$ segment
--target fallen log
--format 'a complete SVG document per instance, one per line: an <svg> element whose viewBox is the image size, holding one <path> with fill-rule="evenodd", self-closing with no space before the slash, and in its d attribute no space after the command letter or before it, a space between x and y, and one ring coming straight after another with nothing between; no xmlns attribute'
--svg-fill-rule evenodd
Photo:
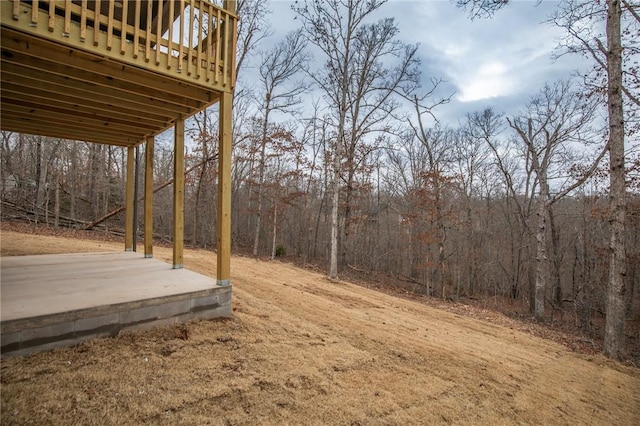
<svg viewBox="0 0 640 426"><path fill-rule="evenodd" d="M120 213L126 209L126 206L120 206L86 226L84 230L89 230ZM185 177L189 173L208 162L214 160L219 156L216 154L211 156L197 164L191 167L184 172ZM175 179L170 179L170 180L155 188L154 187L153 194L167 187L173 183ZM144 201L145 197L141 196L135 202L140 202Z"/></svg>

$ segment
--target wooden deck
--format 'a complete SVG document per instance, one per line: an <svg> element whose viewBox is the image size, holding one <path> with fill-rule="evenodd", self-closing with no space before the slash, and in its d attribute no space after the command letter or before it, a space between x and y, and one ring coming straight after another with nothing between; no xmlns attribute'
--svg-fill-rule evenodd
<svg viewBox="0 0 640 426"><path fill-rule="evenodd" d="M177 324L196 318L226 317L231 315L231 286L217 286L214 279L185 269L172 269L171 265L158 260L146 259L140 254L131 252L4 257L0 259L1 307L1 355L21 355L62 346L70 346L92 338L114 335L123 330L143 329L161 325Z"/></svg>
<svg viewBox="0 0 640 426"><path fill-rule="evenodd" d="M237 18L233 12L216 6L208 0L152 0L118 1L114 0L90 1L9 0L0 2L2 66L1 87L3 116L2 129L24 133L125 146L135 146L171 127L178 119L188 117L219 101L222 92L231 93L235 82L235 49L237 34Z"/></svg>
<svg viewBox="0 0 640 426"><path fill-rule="evenodd" d="M174 127L173 268L182 268L184 223L184 183L185 119L215 103L219 103L217 238L217 281L206 279L206 284L194 288L190 284L202 281L190 271L179 272L164 264L142 259L123 264L121 259L104 258L97 262L84 258L60 258L61 265L31 263L20 273L12 272L14 259L2 259L2 351L22 353L77 341L94 336L112 334L120 330L155 323L177 321L195 316L229 314L231 288L219 288L230 284L232 108L235 79L237 30L236 0L224 0L220 8L210 0L64 0L2 0L0 4L0 58L2 71L0 75L1 127L7 131L127 147L125 250L131 250L133 237L134 183L134 148L145 143L145 201L144 224L145 256L152 257L154 139L160 132ZM101 311L105 324L100 325L90 316ZM211 301L212 311L202 312L207 300Z"/></svg>

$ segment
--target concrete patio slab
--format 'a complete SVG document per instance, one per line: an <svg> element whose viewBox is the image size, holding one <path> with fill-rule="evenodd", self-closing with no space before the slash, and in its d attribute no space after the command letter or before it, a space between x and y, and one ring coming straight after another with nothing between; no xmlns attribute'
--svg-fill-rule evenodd
<svg viewBox="0 0 640 426"><path fill-rule="evenodd" d="M2 342L1 347L2 356L9 354L20 355L59 346L71 345L95 337L114 335L123 330L141 329L159 325L176 324L191 319L231 316L231 287L216 287L215 279L184 269L172 269L171 265L155 259L147 259L135 252L117 253L93 253L4 257L0 259L0 297L1 301L0 320Z"/></svg>

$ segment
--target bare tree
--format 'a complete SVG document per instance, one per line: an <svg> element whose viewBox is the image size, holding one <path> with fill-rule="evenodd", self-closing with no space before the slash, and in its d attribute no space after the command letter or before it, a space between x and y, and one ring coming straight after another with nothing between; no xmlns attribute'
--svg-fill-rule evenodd
<svg viewBox="0 0 640 426"><path fill-rule="evenodd" d="M301 96L308 88L308 84L303 80L292 81L305 67L309 59L309 55L306 50L306 41L301 30L297 30L287 34L284 39L272 49L262 54L261 64L259 68L261 93L263 97L260 101L260 109L262 113L262 121L258 161L257 194L257 206L253 252L254 257L258 255L259 239L261 228L261 219L263 207L263 188L265 176L266 159L268 140L268 130L272 112L291 113L295 107L302 101Z"/></svg>
<svg viewBox="0 0 640 426"><path fill-rule="evenodd" d="M403 243L395 249L395 256L400 259L397 274L420 279L414 267L418 262L420 250L417 236L420 231L420 216L423 211L422 204L419 195L422 190L422 176L429 167L427 148L409 131L401 133L395 140L389 140L389 145L386 149L387 163L384 179L392 201L390 207L398 216L400 224L399 229ZM419 282L427 287L428 284Z"/></svg>
<svg viewBox="0 0 640 426"><path fill-rule="evenodd" d="M268 6L268 2L260 0L237 0L236 14L241 18L238 23L238 35L236 55L236 75L240 76L240 71L244 70L245 61L265 38L271 35L271 30L266 16L271 12Z"/></svg>
<svg viewBox="0 0 640 426"><path fill-rule="evenodd" d="M529 162L522 162L520 158L525 158L521 145L513 138L499 138L504 126L504 115L489 108L466 115L468 123L466 127L470 138L480 140L489 148L493 167L502 178L501 191L504 195L502 212L506 223L509 237L509 255L496 258L500 270L506 275L511 299L516 299L524 283L525 272L530 249L528 241L531 234L529 220L532 214L535 186L534 173ZM529 290L530 312L534 313L535 289L530 280Z"/></svg>
<svg viewBox="0 0 640 426"><path fill-rule="evenodd" d="M413 105L415 112L415 118L408 121L414 136L424 148L426 153L427 166L422 172L422 186L429 191L430 206L433 211L433 215L435 226L435 235L428 238L437 240L437 255L436 282L438 290L442 290L441 294L444 299L446 295L445 284L446 273L445 266L445 243L447 239L446 212L444 196L445 187L449 184L450 179L445 172L453 160L452 151L452 133L450 129L439 127L429 128L425 127L425 115L429 115L431 110L423 108L418 99L414 98Z"/></svg>
<svg viewBox="0 0 640 426"><path fill-rule="evenodd" d="M213 210L213 197L212 188L216 182L215 170L211 170L210 164L213 158L217 158L217 120L211 108L207 108L194 116L189 122L186 131L197 142L187 157L188 162L194 161L201 163L198 174L198 178L187 184L195 184L194 205L195 214L191 216L192 226L192 232L191 243L196 245L202 242L206 246L214 240L211 232L215 224L209 219L215 217ZM199 215L203 215L206 219L200 222ZM201 204L205 200L204 206Z"/></svg>
<svg viewBox="0 0 640 426"><path fill-rule="evenodd" d="M606 22L607 44L606 58L608 82L607 89L607 99L609 123L610 205L610 219L611 227L609 279L607 294L607 316L605 328L604 353L609 357L617 359L622 358L625 344L625 321L626 263L625 229L626 201L625 144L622 73L621 16L620 0L607 0L607 17Z"/></svg>
<svg viewBox="0 0 640 426"><path fill-rule="evenodd" d="M590 124L593 119L596 106L594 102L585 102L577 93L573 92L568 81L561 81L551 85L546 85L537 96L533 97L528 106L526 114L506 120L515 131L526 148L527 160L531 165L537 179L537 233L535 303L534 315L538 321L544 321L545 299L549 270L547 250L551 210L553 204L584 183L597 167L606 150L601 151L591 166L577 179L566 179L563 175L576 158L569 144L575 143L581 146L591 144L593 136L590 132ZM556 190L552 188L553 180L560 181L555 184Z"/></svg>
<svg viewBox="0 0 640 426"><path fill-rule="evenodd" d="M565 0L560 6L560 13L552 18L557 24L567 29L571 42L566 44L569 52L587 53L594 61L596 79L600 74L602 93L608 107L609 137L610 219L611 229L609 279L607 295L607 321L605 329L604 354L617 360L623 356L624 338L626 275L625 224L626 203L625 140L625 120L637 123L636 119L630 118L631 114L625 114L625 95L628 102L627 111L635 114L640 103L638 92L638 67L634 60L639 52L637 30L640 20L638 5L627 0L608 0L601 2L582 0ZM457 4L468 9L472 17L488 16L507 4L509 0L458 0ZM605 35L600 34L593 29L605 23ZM623 33L628 44L623 50ZM624 85L625 75L629 84ZM625 22L625 31L621 31ZM572 46L581 46L575 50ZM626 15L623 19L623 10Z"/></svg>
<svg viewBox="0 0 640 426"><path fill-rule="evenodd" d="M410 267L418 265L421 272L421 283L430 290L435 289L443 297L447 296L448 274L445 261L448 235L448 220L450 216L450 198L446 192L451 185L450 167L453 159L452 152L453 132L449 129L438 126L431 128L424 127L422 117L418 115L415 122L411 120L408 130L386 151L389 158L389 170L387 177L391 189L398 198L398 211L401 215L408 233L406 241L408 262Z"/></svg>
<svg viewBox="0 0 640 426"><path fill-rule="evenodd" d="M637 35L640 24L639 4L626 0L609 0L601 2L567 0L562 3L549 21L566 30L567 37L560 43L559 54L570 53L582 54L593 61L593 69L582 77L589 93L598 97L607 105L608 113L609 180L610 216L609 221L611 226L609 280L607 295L607 317L605 331L604 354L610 357L619 359L623 356L624 340L626 276L627 261L625 244L626 188L625 153L625 125L630 133L637 131L640 126L638 119L640 101L637 56L640 52L640 40Z"/></svg>
<svg viewBox="0 0 640 426"><path fill-rule="evenodd" d="M326 59L324 70L310 74L323 92L336 119L335 140L332 147L332 183L331 240L329 275L331 279L338 280L339 226L338 217L340 190L343 168L347 166L346 197L350 197L353 190L353 179L359 160L355 156L360 152L366 155L367 151L361 147L371 132L385 130L385 121L396 106L392 99L393 93L404 85L415 85L417 59L415 46L406 46L395 39L398 30L394 20L389 18L367 24L366 19L382 6L387 0L329 0L324 2L312 1L294 4L293 8L302 22L309 40L321 50ZM350 207L347 199L345 213L342 244L346 244L349 238L349 223ZM346 255L343 251L343 262Z"/></svg>
<svg viewBox="0 0 640 426"><path fill-rule="evenodd" d="M453 160L455 175L455 180L463 200L462 212L463 234L462 245L459 251L461 264L459 268L464 270L465 281L464 290L468 295L472 295L478 286L479 264L479 253L482 244L478 236L482 234L476 231L474 223L481 214L478 210L476 200L482 198L482 183L488 184L491 179L490 174L490 149L482 138L475 134L479 129L474 127L468 114L466 123L454 133L453 154ZM492 138L499 129L488 128L487 138ZM456 280L457 297L461 294L462 280Z"/></svg>
<svg viewBox="0 0 640 426"><path fill-rule="evenodd" d="M510 2L507 0L456 0L457 5L467 10L471 19L479 18L490 17L497 11Z"/></svg>

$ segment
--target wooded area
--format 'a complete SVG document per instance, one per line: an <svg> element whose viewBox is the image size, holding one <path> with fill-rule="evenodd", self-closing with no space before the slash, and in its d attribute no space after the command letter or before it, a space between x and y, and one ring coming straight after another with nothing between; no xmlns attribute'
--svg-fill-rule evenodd
<svg viewBox="0 0 640 426"><path fill-rule="evenodd" d="M630 351L640 352L640 170L637 66L628 58L638 49L638 8L624 2L621 41L625 48L621 62L624 128L616 129L596 117L607 114L607 60L597 63L598 45L591 52L596 60L593 73L578 79L547 82L516 115L506 116L490 107L468 114L454 127L436 122L438 105L449 101L436 95L440 80L433 78L431 87L420 87L420 62L415 47L399 42L395 20L366 21L367 17L382 6L385 1L352 1L346 9L342 1L315 2L293 6L303 26L258 56L268 32L267 10L259 0L239 1L238 83L234 99L232 242L235 251L274 258L281 256L328 269L331 279L349 270L379 272L409 284L413 291L443 298L493 298L520 301L540 320L551 318L555 312L568 313L587 336L603 336L611 268L612 231L625 241L623 265L623 322ZM2 220L14 218L80 229L97 225L96 221L125 204L126 148L2 132ZM215 248L217 172L217 106L199 113L186 123L185 236L187 245ZM160 240L172 238L171 184L173 177L172 135L155 138L154 187L160 188L154 196L154 232ZM622 172L622 196L627 206L622 226L612 218L610 175ZM258 70L257 80L247 82L241 68L249 56ZM115 232L124 228L124 215L114 215L100 224ZM309 45L326 55L315 60L327 65L309 68ZM607 6L587 1L593 16L606 19ZM555 23L567 27L570 40L574 26L560 8ZM623 130L622 152L615 154L609 138ZM314 103L307 101L310 89L322 94ZM334 16L343 26L322 27ZM566 50L577 52L580 42L575 40ZM137 220L141 227L143 216L140 207ZM137 162L145 163L142 150ZM137 177L141 189L145 176ZM588 55L590 46L580 47Z"/></svg>

